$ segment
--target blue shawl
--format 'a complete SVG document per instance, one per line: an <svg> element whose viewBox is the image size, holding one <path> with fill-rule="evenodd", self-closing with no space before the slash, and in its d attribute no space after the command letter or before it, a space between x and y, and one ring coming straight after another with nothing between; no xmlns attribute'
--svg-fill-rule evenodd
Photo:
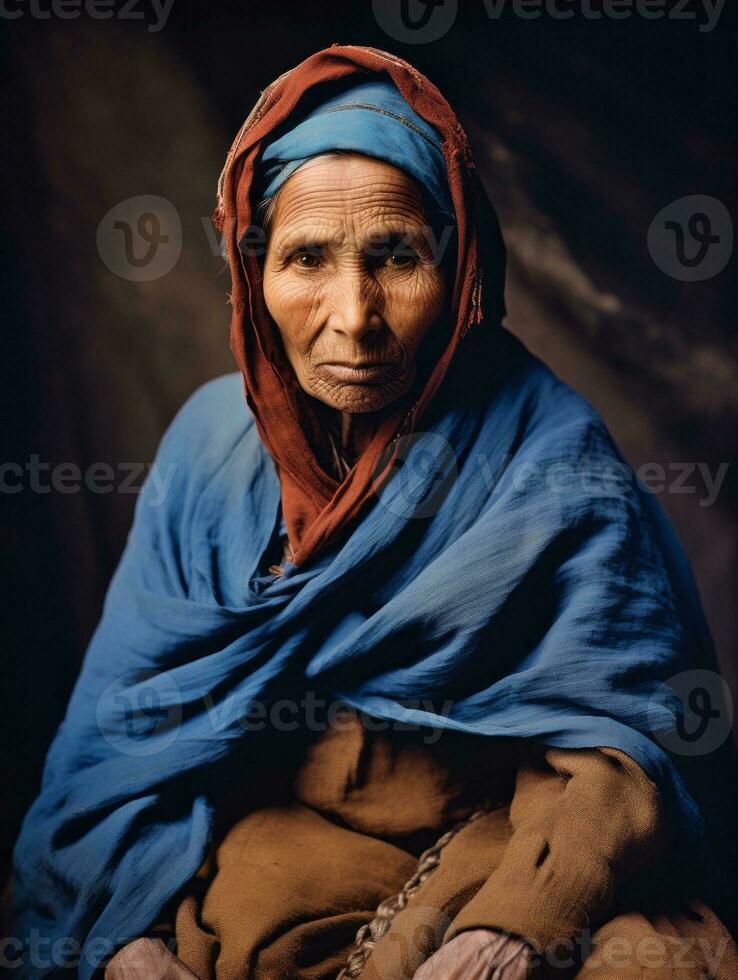
<svg viewBox="0 0 738 980"><path fill-rule="evenodd" d="M400 463L354 530L301 567L287 564L283 576L265 576L263 562L280 522L280 485L271 459L244 404L239 374L217 379L195 393L169 427L137 505L135 521L66 715L49 753L41 793L28 815L17 847L16 936L51 940L72 937L83 944L79 973L83 980L113 947L140 935L199 868L208 850L218 796L240 781L238 748L260 743L249 718L279 698L301 699L306 691L322 690L377 718L564 747L611 746L632 755L659 786L686 846L693 849L701 834L700 814L675 765L653 735L674 729L674 704L658 695L666 678L710 655L708 638L685 557L657 503L632 480L597 413L504 330L468 336L423 426L401 449ZM35 965L26 957L20 976L52 973L49 956Z"/></svg>

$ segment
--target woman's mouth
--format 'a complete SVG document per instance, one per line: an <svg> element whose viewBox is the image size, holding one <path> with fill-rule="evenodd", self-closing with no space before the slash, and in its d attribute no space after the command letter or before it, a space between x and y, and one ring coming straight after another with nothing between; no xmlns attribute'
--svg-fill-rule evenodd
<svg viewBox="0 0 738 980"><path fill-rule="evenodd" d="M389 362L376 363L364 362L355 363L345 362L326 362L316 366L316 372L322 379L333 383L337 382L368 385L379 385L388 381L395 374L395 366Z"/></svg>

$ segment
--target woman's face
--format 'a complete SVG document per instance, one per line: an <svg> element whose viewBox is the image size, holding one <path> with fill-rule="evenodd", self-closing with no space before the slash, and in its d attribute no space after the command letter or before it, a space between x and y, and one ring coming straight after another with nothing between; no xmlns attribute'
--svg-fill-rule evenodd
<svg viewBox="0 0 738 980"><path fill-rule="evenodd" d="M443 309L446 286L417 185L407 174L392 165L360 155L346 155L317 160L297 170L281 188L270 227L264 270L264 293L267 307L281 334L288 359L304 391L339 411L353 413L379 411L405 393L413 383L419 346Z"/></svg>

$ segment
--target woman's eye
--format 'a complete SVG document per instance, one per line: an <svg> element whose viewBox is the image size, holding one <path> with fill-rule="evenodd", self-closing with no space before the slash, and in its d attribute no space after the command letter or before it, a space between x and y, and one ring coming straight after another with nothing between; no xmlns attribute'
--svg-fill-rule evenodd
<svg viewBox="0 0 738 980"><path fill-rule="evenodd" d="M394 251L389 256L388 260L391 265L395 267L406 267L413 263L417 260L417 254L412 251Z"/></svg>
<svg viewBox="0 0 738 980"><path fill-rule="evenodd" d="M307 250L301 250L292 256L292 263L303 269L308 269L317 268L320 264L321 256L317 251Z"/></svg>
<svg viewBox="0 0 738 980"><path fill-rule="evenodd" d="M403 268L408 267L417 262L419 257L417 251L409 244L400 242L389 246L385 254L386 256L385 260L386 264L396 268Z"/></svg>

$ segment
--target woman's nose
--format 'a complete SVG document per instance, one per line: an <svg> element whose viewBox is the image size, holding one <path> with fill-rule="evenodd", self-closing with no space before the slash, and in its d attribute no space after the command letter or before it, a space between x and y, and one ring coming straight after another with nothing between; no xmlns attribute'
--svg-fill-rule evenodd
<svg viewBox="0 0 738 980"><path fill-rule="evenodd" d="M381 330L384 323L375 289L371 288L360 275L337 277L332 290L331 303L333 307L329 323L333 330L355 341L365 339Z"/></svg>

